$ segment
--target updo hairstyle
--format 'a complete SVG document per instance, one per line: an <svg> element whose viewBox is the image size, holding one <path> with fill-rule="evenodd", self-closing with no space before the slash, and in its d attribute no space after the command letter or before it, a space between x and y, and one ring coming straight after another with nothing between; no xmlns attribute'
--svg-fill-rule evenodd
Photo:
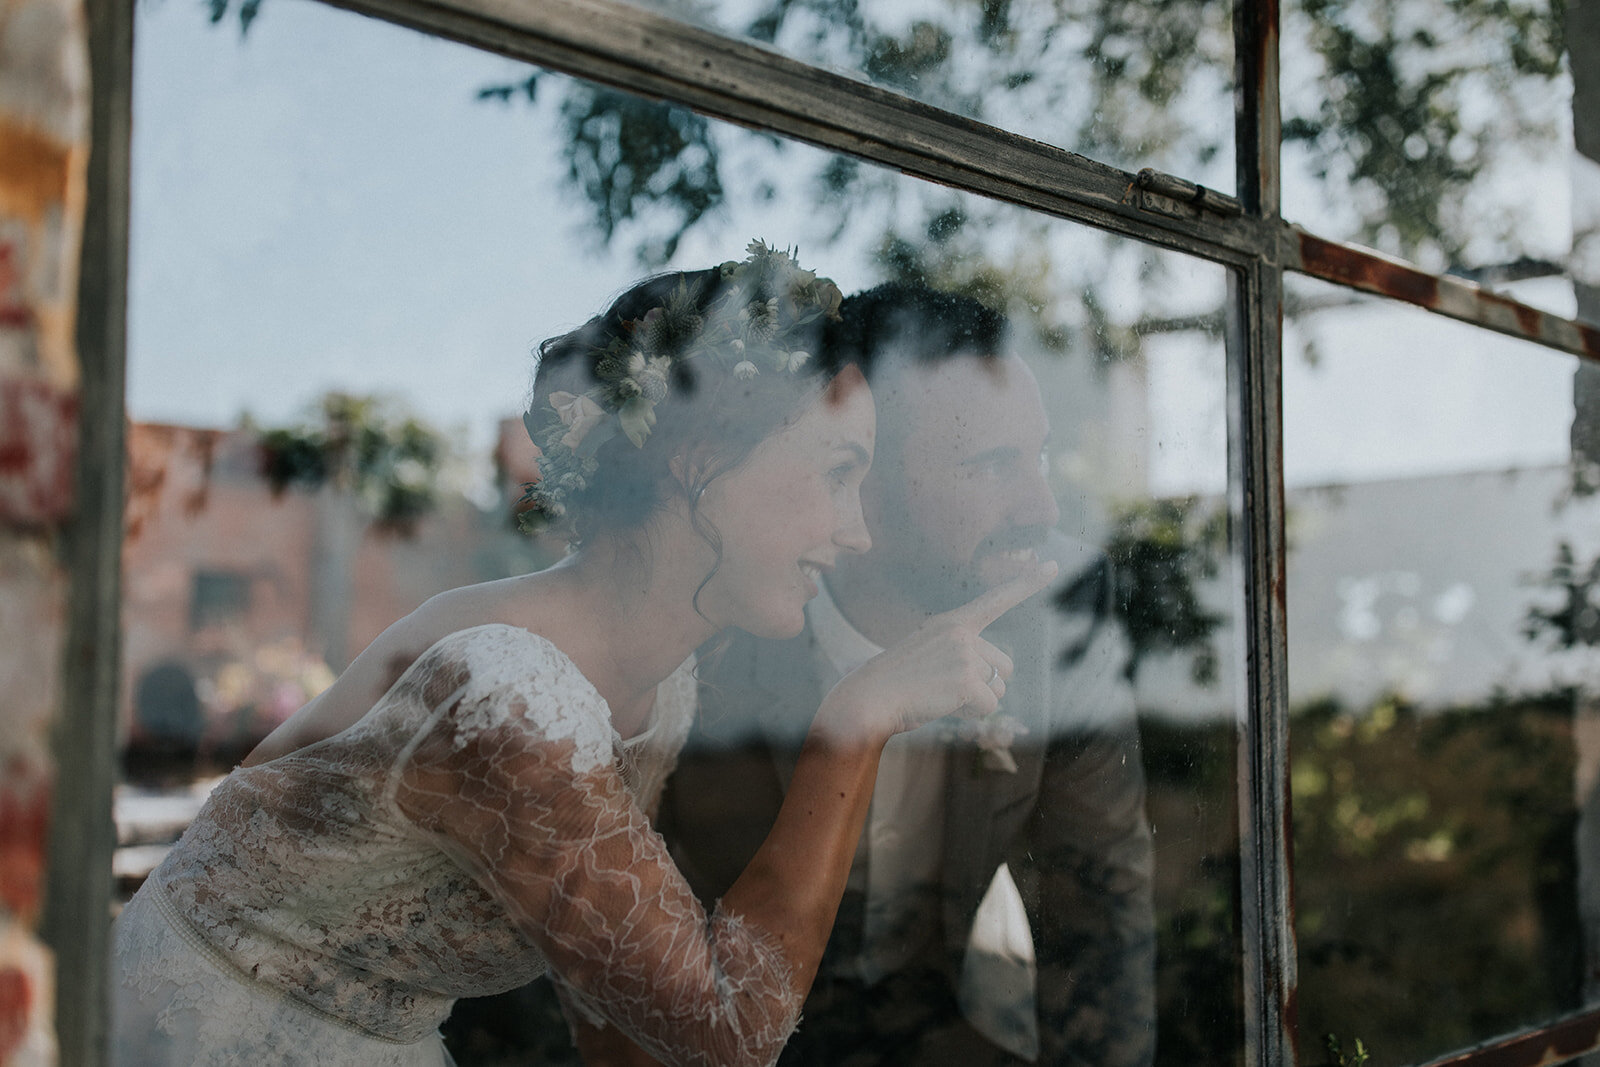
<svg viewBox="0 0 1600 1067"><path fill-rule="evenodd" d="M751 374L749 362L741 364L742 341L708 357L682 358L708 326L707 316L729 314L728 307L712 309L730 288L733 263L718 268L665 274L644 280L626 291L604 312L578 328L541 343L526 421L531 428L550 411L552 394L587 395L618 374L603 363L617 358L619 338L629 348L642 342L658 361L670 357L661 396L652 396L654 421L640 445L623 433L615 433L592 451L592 468L580 476L566 475L568 484L555 508L530 485L526 497L536 521L562 530L575 547L600 536L635 532L675 494L686 494L695 526L720 551L720 538L695 512L701 492L716 478L738 467L759 443L797 417L841 368L840 362L818 357L823 321L787 326L782 340L814 356L781 373L766 369ZM686 482L676 479L670 462L681 455ZM542 460L542 478L554 473Z"/></svg>

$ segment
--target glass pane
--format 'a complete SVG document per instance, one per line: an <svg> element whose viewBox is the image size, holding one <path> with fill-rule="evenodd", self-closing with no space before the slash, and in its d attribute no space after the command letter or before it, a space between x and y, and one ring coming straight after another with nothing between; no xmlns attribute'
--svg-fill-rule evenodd
<svg viewBox="0 0 1600 1067"><path fill-rule="evenodd" d="M1315 233L1357 243L1416 261L1430 271L1457 273L1554 313L1599 322L1600 165L1577 152L1573 130L1600 124L1600 101L1575 95L1571 69L1600 61L1594 32L1563 33L1564 4L1542 0L1513 4L1416 0L1400 5L1354 0L1297 0L1284 6L1282 27L1283 215Z"/></svg>
<svg viewBox="0 0 1600 1067"><path fill-rule="evenodd" d="M1575 847L1591 831L1593 610L1596 502L1569 465L1575 359L1408 308L1297 279L1290 291L1308 306L1286 329L1284 405L1289 538L1288 588L1295 885L1302 1057L1318 1063L1332 1034L1349 1055L1359 1038L1378 1063L1417 1062L1558 1015L1583 1003L1584 931L1593 924L1593 850Z"/></svg>
<svg viewBox="0 0 1600 1067"><path fill-rule="evenodd" d="M1159 4L1117 4L1080 0L1021 3L921 0L637 0L640 4L727 34L755 39L804 62L862 77L879 86L935 106L1126 170L1154 167L1229 193L1235 186L1232 88L1233 48L1230 4L1213 0L1172 0ZM871 173L831 169L803 175L813 184L833 189L836 184L872 181ZM756 156L765 176L794 173L780 146Z"/></svg>
<svg viewBox="0 0 1600 1067"><path fill-rule="evenodd" d="M428 745L432 728L470 731L499 705L453 680L442 704L407 720L445 670L425 648L492 621L539 633L564 654L553 669L500 653L474 666L541 683L565 661L601 696L570 712L598 719L612 814L651 808L675 858L642 836L627 864L656 887L638 919L589 881L556 898L650 944L700 944L705 925L654 907L688 882L712 905L754 860L826 691L862 647L900 647L917 624L1056 557L1056 584L986 628L1000 711L979 728L942 714L885 756L860 853L821 850L783 892L845 892L832 948L785 1063L844 1063L848 1048L910 1043L974 1061L1071 1048L1091 1063L1242 1062L1236 786L1239 660L1227 487L1222 268L883 174L821 194L809 180L729 180L686 232L684 168L639 175L629 161L668 157L688 139L733 161L775 152L772 138L614 96L630 123L573 124L570 108L598 90L542 71L534 101L482 91L531 77L515 64L313 4L272 0L243 35L181 4L139 9L129 398L131 495L125 553L126 780L117 797L123 895L176 891L178 921L231 932L247 910L275 987L370 1030L398 1032L366 996L375 962L423 1015L432 990L463 996L443 1028L456 1063L575 1062L566 1024L528 938L619 1032L667 1038L585 975L616 975L614 959L563 956L559 908L518 895L545 876L500 881L458 805L494 784L533 788L467 743ZM535 812L588 813L579 781L473 812L513 835L504 855L565 856ZM620 296L641 303L552 355L529 408L530 350L583 324ZM901 670L883 692L956 693L940 674L962 653L942 645L927 668ZM829 324L827 289L783 272L786 255L747 249L754 236L790 248L848 297ZM785 146L796 177L855 165L800 145ZM909 205L939 205L946 223L934 232L894 230ZM549 525L534 537L513 529L532 479ZM759 950L733 931L722 973L755 967ZM871 388L823 381L842 360L857 360ZM306 951L337 960L310 977L280 965ZM698 679L653 687L698 646ZM359 767L380 766L395 791L373 802ZM472 937L450 942L448 902L464 902ZM658 806L650 802L683 728L689 737ZM226 976L210 984L250 1004L257 988ZM702 272L632 289L653 267ZM587 656L585 641L627 667L619 676ZM871 724L883 701L861 699L855 722ZM588 537L568 558L563 519ZM759 928L763 902L746 894L745 919ZM540 724L555 687L526 706ZM760 277L796 303L754 293ZM260 765L222 777L254 748ZM877 450L870 474L851 446Z"/></svg>

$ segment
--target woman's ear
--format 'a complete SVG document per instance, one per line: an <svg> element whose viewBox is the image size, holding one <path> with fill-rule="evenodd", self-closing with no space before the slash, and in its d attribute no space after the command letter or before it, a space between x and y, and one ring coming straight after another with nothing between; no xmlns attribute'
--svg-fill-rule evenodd
<svg viewBox="0 0 1600 1067"><path fill-rule="evenodd" d="M699 495L704 491L704 480L709 464L709 456L705 455L703 449L694 449L675 454L667 463L672 478L683 497L693 503L698 501Z"/></svg>

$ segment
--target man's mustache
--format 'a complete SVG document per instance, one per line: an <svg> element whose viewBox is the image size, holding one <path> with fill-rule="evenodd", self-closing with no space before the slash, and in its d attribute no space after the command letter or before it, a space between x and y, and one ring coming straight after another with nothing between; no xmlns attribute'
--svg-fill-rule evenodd
<svg viewBox="0 0 1600 1067"><path fill-rule="evenodd" d="M1012 526L996 531L984 539L977 548L973 556L978 557L990 554L1040 547L1044 544L1050 528L1042 525L1031 525L1027 526Z"/></svg>

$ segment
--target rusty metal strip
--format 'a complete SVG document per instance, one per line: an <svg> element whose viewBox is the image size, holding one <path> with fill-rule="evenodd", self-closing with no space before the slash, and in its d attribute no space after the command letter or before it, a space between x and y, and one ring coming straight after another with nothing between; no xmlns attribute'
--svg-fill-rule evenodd
<svg viewBox="0 0 1600 1067"><path fill-rule="evenodd" d="M1422 1067L1542 1067L1569 1062L1577 1057L1600 1049L1600 1007L1564 1018L1550 1025L1504 1037L1429 1062Z"/></svg>
<svg viewBox="0 0 1600 1067"><path fill-rule="evenodd" d="M1281 257L1285 268L1342 285L1409 303L1446 316L1593 360L1600 360L1600 327L1564 318L1525 304L1461 278L1431 274L1405 262L1368 249L1319 237L1297 227L1285 226Z"/></svg>
<svg viewBox="0 0 1600 1067"><path fill-rule="evenodd" d="M1140 187L1138 175L928 105L844 74L816 68L759 43L729 37L615 0L328 0L336 6L648 96L676 101L712 116L779 134L895 168L914 176L1135 237L1160 246L1228 263L1274 255L1277 239L1272 229L1243 214L1236 199L1209 189L1181 199Z"/></svg>

